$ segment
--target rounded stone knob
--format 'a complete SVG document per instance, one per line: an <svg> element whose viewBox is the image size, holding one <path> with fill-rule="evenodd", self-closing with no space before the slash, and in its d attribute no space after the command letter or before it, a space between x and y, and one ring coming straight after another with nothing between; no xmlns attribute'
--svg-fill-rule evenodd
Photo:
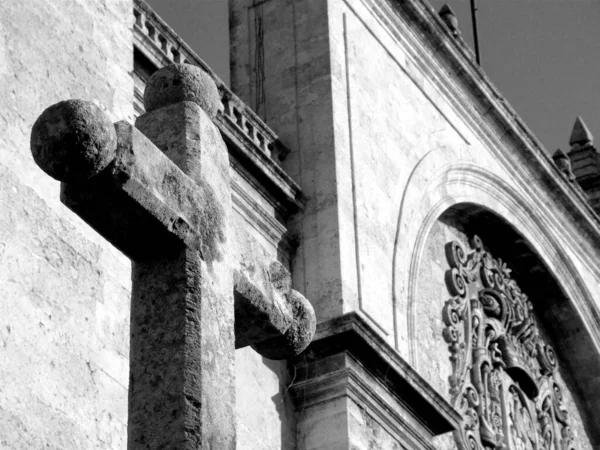
<svg viewBox="0 0 600 450"><path fill-rule="evenodd" d="M292 309L293 321L290 327L283 336L267 340L259 343L252 346L257 352L268 359L279 360L288 358L299 354L306 349L313 339L316 331L316 316L313 308L309 301L297 291L291 290L289 297L289 301Z"/></svg>
<svg viewBox="0 0 600 450"><path fill-rule="evenodd" d="M93 103L81 100L67 100L55 104L47 108L40 116L33 125L30 142L30 146L33 157L38 166L50 176L60 181L68 183L75 183L85 181L102 171L115 157L117 145L117 138L114 125L103 111Z"/></svg>
<svg viewBox="0 0 600 450"><path fill-rule="evenodd" d="M144 94L144 104L146 111L150 112L169 105L184 101L189 101L195 103L203 109L211 119L215 118L221 106L220 96L215 83L211 76L198 67L188 64L172 64L157 70L150 78L147 83Z"/></svg>

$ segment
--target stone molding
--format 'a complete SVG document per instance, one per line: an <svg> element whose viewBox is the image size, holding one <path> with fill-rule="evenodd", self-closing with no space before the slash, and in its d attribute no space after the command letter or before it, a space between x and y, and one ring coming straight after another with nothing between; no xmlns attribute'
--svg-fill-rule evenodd
<svg viewBox="0 0 600 450"><path fill-rule="evenodd" d="M415 313L418 286L416 280L427 237L434 223L445 210L460 202L467 202L483 206L501 216L533 243L536 249L544 259L555 267L555 277L559 279L568 295L576 306L579 315L585 319L586 327L595 343L600 346L600 328L597 324L600 319L600 311L574 263L564 250L568 249L577 254L593 273L600 274L596 253L594 246L582 247L576 236L577 227L571 232L565 232L565 226L552 213L553 204L537 200L534 204L528 203L522 193L486 169L476 166L472 160L461 159L461 155L453 153L442 155L439 148L426 154L414 168L404 189L395 196L401 199L397 222L393 261L393 295L395 346L416 368L416 345L414 341ZM398 336L409 336L408 340L400 340ZM411 255L408 261L401 255Z"/></svg>
<svg viewBox="0 0 600 450"><path fill-rule="evenodd" d="M295 370L295 381L290 389L298 412L318 404L330 402L341 397L348 397L368 413L397 440L408 448L435 449L431 442L432 437L456 429L460 420L458 412L445 400L406 362L379 335L359 313L353 312L318 325L314 340L305 352L291 360Z"/></svg>
<svg viewBox="0 0 600 450"><path fill-rule="evenodd" d="M558 228L554 230L545 218L548 214L537 211L522 198L513 188L485 169L467 164L457 164L446 168L441 175L432 178L436 181L426 190L429 197L434 198L435 194L444 192L444 197L436 201L432 208L423 215L412 258L414 263L421 259L420 252L433 223L447 208L461 202L469 202L486 207L506 220L534 244L535 248L558 273L554 274L562 283L566 283L565 289L573 300L578 300L577 305L581 310L582 319L596 346L600 350L600 312L585 284L579 275L571 259L561 247L556 237L565 231ZM411 266L410 277L415 278L418 268ZM467 189L460 193L461 185L465 185ZM589 256L585 253L579 253L583 256ZM597 266L590 266L597 270ZM420 202L425 201L421 197Z"/></svg>
<svg viewBox="0 0 600 450"><path fill-rule="evenodd" d="M360 0L397 41L406 42L406 50L421 72L429 78L448 100L452 107L486 145L507 170L518 180L538 179L555 201L562 204L582 230L585 239L598 240L600 236L600 219L578 190L565 179L541 144L474 60L472 50L460 39L456 39L436 12L423 0L411 0L400 2L381 0Z"/></svg>
<svg viewBox="0 0 600 450"><path fill-rule="evenodd" d="M557 271L555 275L564 285L565 290L576 305L594 342L600 349L600 311L573 263L557 239L559 235L572 250L578 249L577 253L595 274L600 274L593 247L581 248L572 233L565 233L564 225L553 219L547 204L530 205L522 195L497 176L485 169L474 165L472 161L458 159L450 166L432 150L416 167L404 192L398 219L395 254L411 253L409 270L403 274L398 272L397 259L394 259L394 298L406 298L408 305L406 324L401 324L404 314L396 312L396 335L407 327L409 337L414 326L414 305L417 287L415 281L426 239L433 224L446 209L460 202L468 202L483 206L501 216L533 243L535 248ZM415 347L413 342L407 349L400 349L402 354L409 354L409 360L414 364ZM420 224L418 228L408 226L412 223ZM429 205L425 210L421 205Z"/></svg>
<svg viewBox="0 0 600 450"><path fill-rule="evenodd" d="M447 209L461 203L469 203L483 206L506 221L521 233L548 268L550 273L569 300L572 319L576 320L579 340L573 351L562 349L562 355L570 369L576 384L586 402L586 408L590 417L596 417L600 402L595 401L599 386L598 370L600 358L600 312L596 302L573 261L564 248L564 239L568 238L560 228L554 229L558 225L548 221L548 214L536 210L521 197L515 190L489 171L473 165L466 161L460 161L449 167L439 166L437 171L429 172L432 182L425 188L415 185L413 193L416 197L409 204L429 205L417 214L405 211L406 215L398 225L398 230L404 230L402 248L396 250L401 253L410 248L410 266L405 275L395 276L400 280L394 287L394 298L406 298L406 309L401 308L396 312L398 319L407 316L407 335L413 337L416 324L416 304L418 286L415 282L426 243L432 226ZM412 340L408 344L408 352L411 363L416 365L416 343ZM402 228L405 221L419 223L417 228L406 230ZM583 261L592 257L593 251L589 249ZM557 322L554 326L559 333L562 325ZM597 263L590 262L591 268L597 269ZM399 271L399 267L394 267L395 274ZM404 328L399 328L399 332L403 332ZM577 370L583 366L585 370Z"/></svg>

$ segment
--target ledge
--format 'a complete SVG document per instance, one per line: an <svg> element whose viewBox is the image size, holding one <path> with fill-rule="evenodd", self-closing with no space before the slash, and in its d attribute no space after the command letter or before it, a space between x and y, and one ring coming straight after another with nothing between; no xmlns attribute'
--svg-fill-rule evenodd
<svg viewBox="0 0 600 450"><path fill-rule="evenodd" d="M351 397L362 407L366 407L386 428L409 448L432 448L431 437L457 429L460 419L459 413L444 399L368 325L358 313L350 313L319 324L314 340L305 352L291 360L296 369L296 381L291 389L297 408L302 409L314 404L325 402L341 396Z"/></svg>

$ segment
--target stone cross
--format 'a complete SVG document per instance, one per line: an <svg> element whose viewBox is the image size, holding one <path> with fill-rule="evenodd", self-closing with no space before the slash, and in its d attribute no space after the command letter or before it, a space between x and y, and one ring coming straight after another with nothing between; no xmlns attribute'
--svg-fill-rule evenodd
<svg viewBox="0 0 600 450"><path fill-rule="evenodd" d="M89 102L70 100L48 107L33 126L30 149L37 164L48 174L61 181L61 201L132 260L132 282L128 444L129 450L166 448L227 450L235 448L234 349L250 345L267 358L282 359L301 352L311 341L315 330L315 316L309 301L291 288L290 276L280 263L274 262L264 271L269 274L268 283L255 283L236 268L231 247L231 192L227 149L213 121L220 108L219 94L212 78L192 65L176 64L157 71L148 82L144 96L147 113L139 117L134 127L125 122L111 123L101 109Z"/></svg>

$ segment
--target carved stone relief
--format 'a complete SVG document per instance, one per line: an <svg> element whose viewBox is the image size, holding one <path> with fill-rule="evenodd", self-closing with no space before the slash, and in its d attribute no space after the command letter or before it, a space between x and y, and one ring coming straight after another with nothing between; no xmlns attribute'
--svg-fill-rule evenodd
<svg viewBox="0 0 600 450"><path fill-rule="evenodd" d="M475 235L470 241L473 251L467 254L459 242L454 241L446 244L446 256L451 269L446 274L446 283L452 296L443 307L444 337L449 346L453 371L450 380L452 402L463 416L461 427L454 435L460 449L555 450L569 450L574 448L568 413L563 404L561 390L554 377L559 364L552 348L544 342L533 315L532 304L511 277L511 271L501 259L496 259L484 249L481 239Z"/></svg>

